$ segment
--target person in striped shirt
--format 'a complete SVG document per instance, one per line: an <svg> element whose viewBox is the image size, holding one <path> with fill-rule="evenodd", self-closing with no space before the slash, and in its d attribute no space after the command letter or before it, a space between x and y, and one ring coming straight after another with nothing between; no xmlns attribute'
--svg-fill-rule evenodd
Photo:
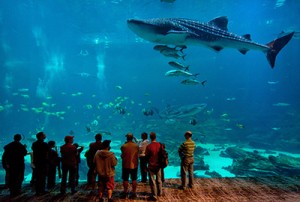
<svg viewBox="0 0 300 202"><path fill-rule="evenodd" d="M186 131L184 135L186 141L181 144L178 150L179 155L181 159L181 166L180 170L181 174L181 186L179 186L179 189L185 190L187 186L186 177L187 171L189 175L189 182L188 184L189 188L193 188L194 174L194 152L196 145L194 141L192 139L192 132L190 131Z"/></svg>

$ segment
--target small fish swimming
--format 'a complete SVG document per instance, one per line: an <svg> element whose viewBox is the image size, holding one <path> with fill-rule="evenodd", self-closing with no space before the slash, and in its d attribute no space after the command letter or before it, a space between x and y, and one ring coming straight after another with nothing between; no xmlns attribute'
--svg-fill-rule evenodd
<svg viewBox="0 0 300 202"><path fill-rule="evenodd" d="M267 83L271 85L274 85L279 83L279 81L268 81Z"/></svg>
<svg viewBox="0 0 300 202"><path fill-rule="evenodd" d="M196 119L192 119L188 122L192 125L196 125L197 124L197 120Z"/></svg>
<svg viewBox="0 0 300 202"><path fill-rule="evenodd" d="M278 102L280 103L273 104L273 106L282 107L286 107L291 105L288 103Z"/></svg>
<svg viewBox="0 0 300 202"><path fill-rule="evenodd" d="M189 72L181 70L170 70L166 72L165 75L166 76L183 76L188 77L192 76L196 76L199 74L193 74Z"/></svg>
<svg viewBox="0 0 300 202"><path fill-rule="evenodd" d="M167 57L171 57L176 59L180 58L184 60L185 60L185 56L187 55L183 55L178 53L170 52L166 50L162 50L161 52L160 50L160 53Z"/></svg>
<svg viewBox="0 0 300 202"><path fill-rule="evenodd" d="M195 79L187 79L180 82L185 85L197 85L202 84L200 85L205 86L205 82L206 84L207 80L205 80L201 82Z"/></svg>
<svg viewBox="0 0 300 202"><path fill-rule="evenodd" d="M169 3L173 3L177 0L161 0L159 1Z"/></svg>
<svg viewBox="0 0 300 202"><path fill-rule="evenodd" d="M164 51L172 53L178 53L179 50L182 54L184 52L182 51L188 47L184 45L183 45L172 47L170 47L166 45L157 45L153 47L153 49L159 51L159 52Z"/></svg>
<svg viewBox="0 0 300 202"><path fill-rule="evenodd" d="M149 109L144 108L142 111L145 116L153 116L154 112L153 110L149 108Z"/></svg>
<svg viewBox="0 0 300 202"><path fill-rule="evenodd" d="M245 127L243 124L237 123L236 126L241 129L244 129Z"/></svg>
<svg viewBox="0 0 300 202"><path fill-rule="evenodd" d="M170 61L168 64L173 67L181 70L188 71L189 71L189 65L184 65L181 63L174 61Z"/></svg>
<svg viewBox="0 0 300 202"><path fill-rule="evenodd" d="M81 73L74 73L74 75L79 76L83 78L97 78L97 76L84 72L79 72Z"/></svg>

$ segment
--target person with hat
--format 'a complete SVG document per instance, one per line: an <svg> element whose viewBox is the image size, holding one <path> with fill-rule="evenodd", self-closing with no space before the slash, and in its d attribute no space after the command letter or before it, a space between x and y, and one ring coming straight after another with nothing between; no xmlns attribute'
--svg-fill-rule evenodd
<svg viewBox="0 0 300 202"><path fill-rule="evenodd" d="M110 151L110 140L104 140L102 144L103 149L97 151L94 157L94 160L96 171L98 175L98 194L100 201L104 201L103 196L104 190L107 189L108 200L109 202L113 201L112 199L112 195L114 188L114 183L115 167L117 164L117 159L114 153Z"/></svg>
<svg viewBox="0 0 300 202"><path fill-rule="evenodd" d="M181 165L180 169L181 177L181 186L178 187L180 188L178 189L185 190L187 186L186 179L186 175L188 171L189 177L189 184L188 182L189 188L193 188L194 178L194 166L193 168L194 162L194 152L196 145L194 141L192 139L192 132L190 131L186 131L184 135L186 141L181 144L178 150L179 156L181 160Z"/></svg>
<svg viewBox="0 0 300 202"><path fill-rule="evenodd" d="M136 143L132 142L134 137L132 133L128 133L126 136L127 141L121 147L122 169L123 188L124 188L123 198L128 198L129 188L129 176L131 177L132 183L132 193L131 198L135 198L137 197L136 193L137 185L137 181L138 161L139 147Z"/></svg>
<svg viewBox="0 0 300 202"><path fill-rule="evenodd" d="M15 196L20 194L21 192L22 183L24 178L24 173L25 169L24 158L27 154L26 145L21 144L20 142L22 138L20 134L16 134L15 136L14 134L14 141L4 146L4 152L2 161L4 169L6 170L8 178L8 185L10 193L11 196Z"/></svg>
<svg viewBox="0 0 300 202"><path fill-rule="evenodd" d="M65 194L66 192L67 176L69 172L69 183L71 187L71 193L73 194L77 192L75 189L75 180L77 168L77 150L76 146L73 145L74 137L75 136L65 136L64 140L65 144L64 145L60 147L61 158L62 168L62 173L61 186L60 190L61 194Z"/></svg>

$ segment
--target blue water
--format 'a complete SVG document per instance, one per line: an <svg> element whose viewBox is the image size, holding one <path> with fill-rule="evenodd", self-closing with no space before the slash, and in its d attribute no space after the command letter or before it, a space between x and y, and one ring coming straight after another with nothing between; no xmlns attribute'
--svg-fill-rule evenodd
<svg viewBox="0 0 300 202"><path fill-rule="evenodd" d="M172 140L175 146L183 141L184 130L191 130L198 134L205 134L205 141L213 143L225 142L246 144L251 141L266 142L277 149L288 150L289 146L284 147L284 142L292 142L299 145L300 140L299 113L300 94L298 89L300 70L299 54L300 46L299 36L292 39L277 57L275 68L271 69L264 55L258 51L249 51L245 56L233 49L225 49L218 53L201 46L190 46L185 50L186 60L175 60L190 65L190 72L199 73L198 80L208 80L205 86L186 86L181 84L182 78L165 77L165 72L173 68L167 64L174 59L165 57L153 49L154 44L142 40L127 28L126 19L134 18L184 17L206 22L218 16L229 16L228 30L241 35L249 33L254 41L264 44L274 39L283 30L300 31L299 13L300 2L296 0L278 1L255 1L243 2L231 0L221 1L178 0L173 3L165 3L158 0L116 0L108 1L92 0L80 1L56 0L40 1L36 0L6 1L2 0L0 6L0 147L12 141L13 134L20 133L24 136L23 142L30 146L32 142L30 138L42 129L47 135L48 140L56 140L59 146L72 129L76 141L86 145L93 140L96 131L108 131L113 135L104 135L104 139L125 141L124 134L131 130L138 138L143 131L154 131L158 133L158 140ZM141 110L145 108L153 108L160 112L168 106L179 105L191 105L205 102L208 106L196 116L175 120L175 124L166 124L156 113L152 116L145 116ZM119 104L127 112L121 115L116 108ZM194 126L189 123L190 118L195 118L198 123ZM289 152L300 153L299 147L295 147ZM91 134L86 130L87 126L93 128ZM285 106L275 106L279 104L283 102Z"/></svg>

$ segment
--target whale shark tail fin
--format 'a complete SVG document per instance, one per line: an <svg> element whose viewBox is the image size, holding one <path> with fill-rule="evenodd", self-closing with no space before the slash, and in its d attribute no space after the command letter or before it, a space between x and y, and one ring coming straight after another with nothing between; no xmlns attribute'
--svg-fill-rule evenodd
<svg viewBox="0 0 300 202"><path fill-rule="evenodd" d="M272 41L267 44L266 44L270 49L267 51L266 56L268 61L272 68L274 68L275 64L276 57L277 55L284 46L290 41L294 34L294 32L291 32Z"/></svg>

